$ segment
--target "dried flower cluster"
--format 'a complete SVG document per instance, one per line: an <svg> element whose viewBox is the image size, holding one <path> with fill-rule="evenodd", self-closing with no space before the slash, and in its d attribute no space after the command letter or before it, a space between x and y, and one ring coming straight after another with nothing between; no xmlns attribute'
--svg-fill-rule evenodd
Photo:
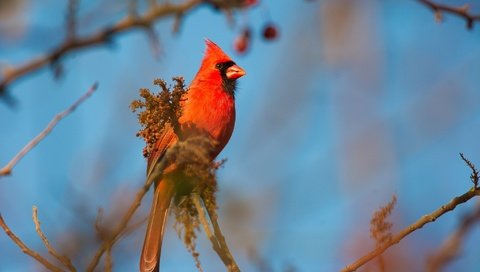
<svg viewBox="0 0 480 272"><path fill-rule="evenodd" d="M160 92L156 94L151 93L149 89L144 88L140 89L140 95L144 100L134 100L130 105L130 107L133 112L137 112L140 108L144 110L138 113L138 120L142 127L142 129L137 133L137 137L142 137L146 143L143 153L144 157L148 157L152 152L155 144L161 136L163 131L171 125L176 133L179 131L178 119L181 114L181 103L182 95L188 90L185 90L184 79L181 77L174 77L173 80L175 83L171 91L164 80L160 79L155 79L153 83L161 88Z"/></svg>
<svg viewBox="0 0 480 272"><path fill-rule="evenodd" d="M201 271L200 263L198 258L199 254L196 250L196 233L199 229L200 223L198 216L198 211L193 201L193 194L198 194L201 198L210 215L216 218L216 214L217 204L215 195L217 191L216 170L218 167L215 163L211 162L209 154L214 146L214 142L209 138L203 135L188 138L184 141L180 141L176 145L172 147L172 153L175 158L176 165L182 170L182 176L176 179L176 185L177 195L174 201L175 205L173 211L175 218L175 228L179 236L183 241L195 260L197 268Z"/></svg>
<svg viewBox="0 0 480 272"><path fill-rule="evenodd" d="M387 243L391 240L392 236L391 232L391 228L393 225L388 219L395 206L397 199L395 195L393 195L391 201L387 205L382 207L374 213L370 222L370 236L377 241L377 247L379 247L385 243Z"/></svg>
<svg viewBox="0 0 480 272"><path fill-rule="evenodd" d="M175 206L173 210L176 219L175 222L174 227L180 239L182 239L187 249L192 255L195 261L197 268L201 271L201 267L199 259L199 255L200 255L196 249L196 240L197 236L196 233L200 228L200 222L198 218L198 214L195 207L191 197L184 196Z"/></svg>

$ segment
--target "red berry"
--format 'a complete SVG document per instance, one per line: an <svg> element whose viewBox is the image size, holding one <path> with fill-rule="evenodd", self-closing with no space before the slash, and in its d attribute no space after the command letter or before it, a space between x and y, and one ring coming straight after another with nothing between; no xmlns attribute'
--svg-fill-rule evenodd
<svg viewBox="0 0 480 272"><path fill-rule="evenodd" d="M258 0L244 0L244 2L243 2L245 7L252 7L258 4Z"/></svg>
<svg viewBox="0 0 480 272"><path fill-rule="evenodd" d="M278 34L278 30L276 26L270 23L266 25L263 30L263 38L267 40L273 40L277 38Z"/></svg>
<svg viewBox="0 0 480 272"><path fill-rule="evenodd" d="M239 53L246 53L244 52L248 49L249 43L247 39L243 37L237 37L235 41L234 42L234 50L238 52Z"/></svg>
<svg viewBox="0 0 480 272"><path fill-rule="evenodd" d="M248 48L249 48L250 40L250 30L249 28L245 28L237 38L235 39L234 44L234 50L238 52L239 53L245 53Z"/></svg>

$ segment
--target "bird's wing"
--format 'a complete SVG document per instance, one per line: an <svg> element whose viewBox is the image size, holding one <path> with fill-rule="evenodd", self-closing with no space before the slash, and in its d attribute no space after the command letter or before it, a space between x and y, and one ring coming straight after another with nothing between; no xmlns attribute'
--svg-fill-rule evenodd
<svg viewBox="0 0 480 272"><path fill-rule="evenodd" d="M176 142L177 142L178 138L173 129L169 126L167 126L162 132L161 136L155 145L155 149L154 150L150 155L148 159L147 168L147 177L150 175L153 170L155 165L162 159L169 147L173 146Z"/></svg>

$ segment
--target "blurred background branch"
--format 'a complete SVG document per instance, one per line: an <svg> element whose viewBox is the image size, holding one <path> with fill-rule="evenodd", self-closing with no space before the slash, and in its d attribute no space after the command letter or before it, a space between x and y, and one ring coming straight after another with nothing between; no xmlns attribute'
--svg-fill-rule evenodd
<svg viewBox="0 0 480 272"><path fill-rule="evenodd" d="M10 175L13 169L18 162L29 152L37 145L48 135L49 135L58 123L60 121L64 118L70 114L82 103L91 96L98 86L98 83L94 83L89 89L89 90L70 106L65 110L54 117L44 129L42 132L41 132L19 151L4 167L0 169L0 177L7 175Z"/></svg>
<svg viewBox="0 0 480 272"><path fill-rule="evenodd" d="M474 14L470 13L470 4L465 4L462 6L457 7L438 3L428 0L417 0L421 3L427 6L434 11L435 15L436 22L443 22L443 13L447 13L461 17L465 19L466 23L466 27L469 29L473 29L475 21L480 21L480 14Z"/></svg>
<svg viewBox="0 0 480 272"><path fill-rule="evenodd" d="M50 254L51 255L58 261L68 268L68 272L69 271L75 272L76 270L71 261L67 256L59 254L51 245L43 231L42 231L40 226L40 222L38 218L38 208L35 206L33 206L32 211L32 216L35 226L35 230Z"/></svg>
<svg viewBox="0 0 480 272"><path fill-rule="evenodd" d="M238 8L245 7L244 1L198 0L186 0L181 3L172 3L166 0L160 4L151 4L148 9L142 15L138 15L134 10L136 10L136 1L131 1L130 9L130 13L113 25L100 30L93 34L85 37L77 37L78 28L76 15L78 4L78 0L70 0L68 5L66 26L67 32L66 39L47 54L33 59L19 66L6 68L2 71L3 75L0 79L0 96L4 95L8 86L17 80L42 68L50 64L55 70L56 74L61 73L61 67L59 63L64 56L73 52L98 45L111 43L114 36L138 28L146 30L151 41L155 56L158 55L158 39L153 29L154 23L163 18L170 16L175 16L176 20L174 30L178 31L179 22L183 16L200 5L208 5L218 9L229 11L234 8Z"/></svg>
<svg viewBox="0 0 480 272"><path fill-rule="evenodd" d="M30 256L36 260L46 268L51 271L57 272L61 272L64 270L59 267L53 264L43 257L37 252L28 247L19 237L15 235L11 229L8 226L4 220L1 214L0 215L0 226L11 240L26 254Z"/></svg>
<svg viewBox="0 0 480 272"><path fill-rule="evenodd" d="M368 253L351 264L342 269L342 272L348 272L355 271L370 261L379 256L388 249L398 243L407 236L420 229L427 224L434 222L443 215L454 210L459 205L465 203L475 197L480 195L480 188L473 187L472 189L460 196L456 197L433 212L423 216L414 223L406 227L395 235L384 240L379 247ZM391 208L387 209L389 214L393 205L391 204L386 206ZM472 169L476 169L475 167L469 165ZM464 159L463 155L461 159ZM391 203L396 203L392 201Z"/></svg>

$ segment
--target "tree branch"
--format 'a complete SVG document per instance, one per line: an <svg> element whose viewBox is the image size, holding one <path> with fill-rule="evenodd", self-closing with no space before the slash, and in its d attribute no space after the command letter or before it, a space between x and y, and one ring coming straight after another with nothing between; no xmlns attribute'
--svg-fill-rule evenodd
<svg viewBox="0 0 480 272"><path fill-rule="evenodd" d="M50 254L54 257L61 263L66 266L69 270L70 271L76 271L76 269L73 265L71 261L68 257L61 255L51 246L46 236L42 231L40 227L40 222L38 219L38 210L36 206L33 206L32 211L32 216L35 226L36 231L39 236Z"/></svg>
<svg viewBox="0 0 480 272"><path fill-rule="evenodd" d="M11 230L5 222L1 214L0 215L0 226L15 244L26 254L30 256L36 260L46 268L51 271L58 272L62 272L63 270L50 262L35 251L26 246Z"/></svg>
<svg viewBox="0 0 480 272"><path fill-rule="evenodd" d="M214 232L220 246L224 253L227 257L229 261L228 270L236 272L240 271L240 270L234 258L229 249L223 234L218 223L216 213L210 211L207 207L207 211L213 226Z"/></svg>
<svg viewBox="0 0 480 272"><path fill-rule="evenodd" d="M381 254L389 248L398 243L404 238L409 235L413 232L421 228L425 225L429 223L433 222L446 213L451 211L455 209L458 205L462 204L475 197L480 195L480 189L471 188L472 189L460 196L454 198L449 202L433 212L429 214L423 216L414 223L408 226L392 237L392 239L386 242L381 246L375 249L357 260L353 263L343 268L341 271L344 272L354 271Z"/></svg>
<svg viewBox="0 0 480 272"><path fill-rule="evenodd" d="M236 272L240 271L240 270L228 248L228 247L217 223L216 218L212 218L209 212L210 219L214 228L214 233L211 232L210 226L207 221L205 211L203 208L201 199L198 194L194 193L193 196L193 201L195 206L198 213L199 219L204 229L207 236L211 242L213 248L218 255L221 259L229 272Z"/></svg>
<svg viewBox="0 0 480 272"><path fill-rule="evenodd" d="M91 47L96 45L103 44L110 42L113 36L136 28L150 28L156 20L172 15L178 16L183 14L202 4L208 2L201 0L188 0L179 4L174 4L167 2L161 5L152 6L143 16L135 17L128 15L112 26L99 31L87 37L81 38L69 35L65 41L54 49L49 53L43 56L38 57L18 67L6 69L3 74L3 78L0 81L0 95L4 95L8 85L28 74L36 71L44 67L49 64L55 64L65 55L76 51L80 49ZM75 27L73 21L69 17L68 21L69 29Z"/></svg>
<svg viewBox="0 0 480 272"><path fill-rule="evenodd" d="M463 153L461 153L459 154L461 158L468 166L471 170L472 172L470 176L470 178L473 184L474 184L474 188L477 189L479 184L480 175L478 171L473 163L465 157Z"/></svg>
<svg viewBox="0 0 480 272"><path fill-rule="evenodd" d="M95 83L90 89L69 107L65 110L54 117L43 131L41 132L21 149L20 152L15 155L4 167L0 169L0 177L11 174L13 167L29 152L51 132L58 122L71 113L83 102L90 97L93 92L97 89L99 83Z"/></svg>
<svg viewBox="0 0 480 272"><path fill-rule="evenodd" d="M435 12L435 17L437 21L442 21L443 17L442 12L452 14L465 19L466 21L466 27L471 30L473 27L475 21L480 21L480 14L471 14L469 10L469 6L468 4L458 7L454 7L442 4L436 3L430 0L417 0L421 3L425 5Z"/></svg>

